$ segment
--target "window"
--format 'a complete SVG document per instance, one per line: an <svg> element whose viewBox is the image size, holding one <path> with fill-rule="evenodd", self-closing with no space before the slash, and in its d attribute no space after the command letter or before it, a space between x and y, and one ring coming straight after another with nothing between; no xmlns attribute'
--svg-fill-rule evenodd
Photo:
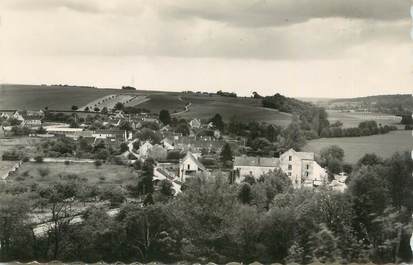
<svg viewBox="0 0 413 265"><path fill-rule="evenodd" d="M292 170L292 165L290 163L288 166L288 170Z"/></svg>
<svg viewBox="0 0 413 265"><path fill-rule="evenodd" d="M291 176L291 172L288 172L288 176Z"/></svg>
<svg viewBox="0 0 413 265"><path fill-rule="evenodd" d="M289 156L289 161L292 161L292 156Z"/></svg>
<svg viewBox="0 0 413 265"><path fill-rule="evenodd" d="M190 170L190 164L187 165L187 170Z"/></svg>
<svg viewBox="0 0 413 265"><path fill-rule="evenodd" d="M309 172L307 170L306 175L307 178L309 176Z"/></svg>
<svg viewBox="0 0 413 265"><path fill-rule="evenodd" d="M307 171L309 169L309 165L307 163L306 167Z"/></svg>

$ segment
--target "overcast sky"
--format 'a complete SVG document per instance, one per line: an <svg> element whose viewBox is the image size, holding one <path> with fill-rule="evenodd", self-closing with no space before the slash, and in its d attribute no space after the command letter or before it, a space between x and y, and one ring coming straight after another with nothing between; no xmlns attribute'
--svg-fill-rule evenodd
<svg viewBox="0 0 413 265"><path fill-rule="evenodd" d="M411 36L410 0L145 0L0 0L0 83L61 83L89 85L104 87L119 87L123 85L133 85L140 89L216 91L220 89L235 92L241 95L250 95L253 90L266 95L280 93L297 97L351 97L378 94L411 93L413 85L413 50Z"/></svg>

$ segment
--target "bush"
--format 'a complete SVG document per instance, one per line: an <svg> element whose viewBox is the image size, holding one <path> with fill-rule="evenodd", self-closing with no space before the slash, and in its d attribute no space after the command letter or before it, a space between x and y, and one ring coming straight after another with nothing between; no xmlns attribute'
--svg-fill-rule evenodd
<svg viewBox="0 0 413 265"><path fill-rule="evenodd" d="M102 165L102 161L100 160L96 160L94 163L94 164L96 167L100 167Z"/></svg>
<svg viewBox="0 0 413 265"><path fill-rule="evenodd" d="M14 151L7 151L3 153L2 158L3 161L17 161L21 159L21 153L20 155L17 151L13 150Z"/></svg>
<svg viewBox="0 0 413 265"><path fill-rule="evenodd" d="M36 156L34 159L36 163L43 163L43 157L41 156Z"/></svg>

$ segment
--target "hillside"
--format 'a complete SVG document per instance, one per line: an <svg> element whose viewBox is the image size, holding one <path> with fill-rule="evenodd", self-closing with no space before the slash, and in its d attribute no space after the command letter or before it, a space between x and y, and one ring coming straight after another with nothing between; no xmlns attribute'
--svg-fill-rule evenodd
<svg viewBox="0 0 413 265"><path fill-rule="evenodd" d="M98 98L111 94L125 92L124 90L116 89L99 89L91 87L71 86L49 86L27 85L2 84L0 87L0 109L26 109L35 110L42 109L46 107L50 109L69 110L72 105L82 106Z"/></svg>
<svg viewBox="0 0 413 265"><path fill-rule="evenodd" d="M394 95L382 95L363 97L354 98L346 99L337 99L331 100L326 103L329 109L344 110L364 111L384 113L391 114L400 114L413 111L413 98L411 94L396 94Z"/></svg>
<svg viewBox="0 0 413 265"><path fill-rule="evenodd" d="M146 109L153 113L159 113L160 110L166 109L171 113L176 113L176 117L190 119L194 118L205 119L210 119L213 115L217 113L221 114L225 121L229 121L233 117L243 121L254 121L265 122L285 126L289 124L291 120L291 115L274 109L264 108L261 99L228 97L211 94L194 93L192 94L176 92L172 92L139 90L103 89L91 87L71 86L49 86L27 85L18 85L4 84L0 86L0 110L11 109L19 109L36 110L45 108L63 110L70 110L73 104L79 107L102 101L105 96L117 94L125 94L135 96L146 96L149 100L138 104L139 108ZM185 106L190 103L192 103L186 112Z"/></svg>

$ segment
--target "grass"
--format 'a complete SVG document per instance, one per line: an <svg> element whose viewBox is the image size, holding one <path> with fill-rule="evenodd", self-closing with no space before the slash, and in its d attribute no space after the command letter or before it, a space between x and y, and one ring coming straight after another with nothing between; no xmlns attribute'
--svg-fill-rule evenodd
<svg viewBox="0 0 413 265"><path fill-rule="evenodd" d="M18 137L14 138L0 138L0 158L5 151L15 150L23 152L27 157L35 156L36 152L36 144L43 140L38 138L22 137Z"/></svg>
<svg viewBox="0 0 413 265"><path fill-rule="evenodd" d="M80 107L92 101L110 94L125 93L131 93L131 92L118 89L101 89L86 87L79 87L47 86L25 85L12 85L4 84L0 86L0 109L20 109L37 110L45 108L46 106L50 109L70 110L72 105L76 105Z"/></svg>
<svg viewBox="0 0 413 265"><path fill-rule="evenodd" d="M383 135L379 135L359 137L328 138L324 138L310 141L304 148L304 150L314 152L319 154L320 150L331 145L339 145L345 152L345 161L351 163L355 163L363 156L367 153L374 153L383 158L389 158L396 152L413 151L413 140L411 131L397 130Z"/></svg>
<svg viewBox="0 0 413 265"><path fill-rule="evenodd" d="M136 107L148 109L149 110L153 113L158 113L163 109L167 110L171 113L179 112L183 110L186 104L186 103L179 94L174 94L170 93L172 94L153 94L149 96L150 100L141 104L140 104Z"/></svg>
<svg viewBox="0 0 413 265"><path fill-rule="evenodd" d="M59 180L61 176L72 174L78 175L81 178L85 178L89 184L104 185L122 185L136 181L138 175L133 168L119 165L110 165L104 164L98 167L97 167L92 163L74 163L67 165L64 163L35 163L27 162L22 165L18 171L18 173L10 178L10 180L17 182L25 186L29 186L34 183L46 185Z"/></svg>
<svg viewBox="0 0 413 265"><path fill-rule="evenodd" d="M213 97L203 96L199 96L197 97L189 97L188 99L192 104L189 111L179 115L179 117L190 119L194 118L198 118L207 120L217 113L219 113L227 123L232 117L245 122L254 121L271 123L283 126L287 126L291 121L291 114L280 112L273 109L262 108L260 100L256 100L249 98L234 98L214 96Z"/></svg>
<svg viewBox="0 0 413 265"><path fill-rule="evenodd" d="M401 117L394 116L385 114L373 113L356 112L352 113L335 111L329 110L328 112L330 124L338 120L342 122L344 127L358 127L359 123L363 121L370 120L375 120L378 124L387 125L393 125L402 128L401 124L400 126Z"/></svg>

